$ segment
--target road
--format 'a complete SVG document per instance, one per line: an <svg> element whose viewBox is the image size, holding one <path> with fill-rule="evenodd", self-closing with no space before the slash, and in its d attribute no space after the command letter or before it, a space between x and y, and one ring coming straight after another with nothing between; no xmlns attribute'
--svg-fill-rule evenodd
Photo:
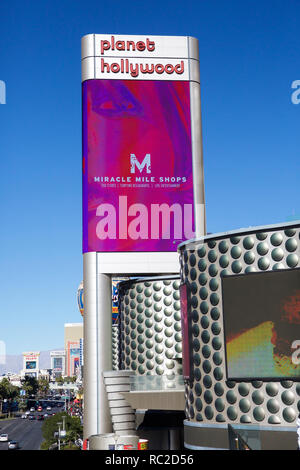
<svg viewBox="0 0 300 470"><path fill-rule="evenodd" d="M45 421L32 420L26 419L17 418L9 420L0 420L0 434L7 433L9 440L14 440L18 441L20 446L20 450L39 450L41 444L43 440L42 435L42 426ZM8 450L8 442L0 442L0 450ZM62 411L62 409L53 408L51 412L58 412ZM43 410L43 415L47 410ZM38 412L33 413L37 416Z"/></svg>
<svg viewBox="0 0 300 470"><path fill-rule="evenodd" d="M14 440L18 441L20 446L20 450L39 450L41 444L43 439L41 430L43 421L31 420L26 419L16 418L15 419L2 421L0 423L0 433L7 433L9 440ZM8 450L8 442L0 442L0 450Z"/></svg>

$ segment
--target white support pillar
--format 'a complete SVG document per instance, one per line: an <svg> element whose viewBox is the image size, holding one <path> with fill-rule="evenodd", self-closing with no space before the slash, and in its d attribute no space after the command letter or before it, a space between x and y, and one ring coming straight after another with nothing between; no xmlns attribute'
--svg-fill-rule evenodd
<svg viewBox="0 0 300 470"><path fill-rule="evenodd" d="M84 433L84 439L94 434L99 434L110 433L112 428L110 415L102 373L112 368L112 333L111 276L98 271L97 253L92 252L84 254L83 258L84 272L84 365L84 419L83 423Z"/></svg>
<svg viewBox="0 0 300 470"><path fill-rule="evenodd" d="M206 224L205 201L204 174L203 156L202 133L201 108L200 87L200 83L195 82L191 82L190 88L191 127L193 162L193 180L194 202L195 230L195 238L206 235Z"/></svg>

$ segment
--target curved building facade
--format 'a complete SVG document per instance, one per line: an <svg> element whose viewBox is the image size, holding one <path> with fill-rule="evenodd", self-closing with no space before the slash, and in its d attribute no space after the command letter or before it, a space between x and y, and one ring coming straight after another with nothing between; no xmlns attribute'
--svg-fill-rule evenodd
<svg viewBox="0 0 300 470"><path fill-rule="evenodd" d="M126 281L119 284L119 346L120 368L132 370L139 376L146 375L166 376L181 375L182 371L181 361L182 357L181 314L180 309L180 295L179 291L180 281L179 276L167 276L163 277L151 277Z"/></svg>
<svg viewBox="0 0 300 470"><path fill-rule="evenodd" d="M211 235L179 244L181 282L185 284L190 301L190 315L191 319L189 337L191 360L191 380L186 380L186 397L185 446L190 449L213 448L228 448L228 424L249 437L249 432L257 433L254 448L297 448L296 419L300 410L300 383L295 379L275 380L228 380L226 365L222 279L225 277L256 272L266 273L278 270L293 270L300 267L300 245L299 238L300 222L288 224L268 226Z"/></svg>

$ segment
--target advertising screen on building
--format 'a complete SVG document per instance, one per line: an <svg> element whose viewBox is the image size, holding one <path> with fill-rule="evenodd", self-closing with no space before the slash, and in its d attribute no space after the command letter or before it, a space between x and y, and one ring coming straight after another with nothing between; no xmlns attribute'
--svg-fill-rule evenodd
<svg viewBox="0 0 300 470"><path fill-rule="evenodd" d="M69 355L69 362L70 372L68 372L72 375L76 375L76 369L79 367L80 363L80 345L78 341L78 345L76 345L74 344L71 348L70 346Z"/></svg>
<svg viewBox="0 0 300 470"><path fill-rule="evenodd" d="M122 277L124 278L113 278L112 281L112 323L115 325L118 319L119 309L119 305L118 286L119 282L120 282L125 280L129 278Z"/></svg>
<svg viewBox="0 0 300 470"><path fill-rule="evenodd" d="M176 251L177 242L191 238L194 234L194 204L190 88L190 82L187 38L149 38L106 36L95 35L93 58L94 79L83 73L82 94L83 132L83 251L116 252L142 251L147 252L163 251ZM86 51L85 63L88 71L91 58Z"/></svg>
<svg viewBox="0 0 300 470"><path fill-rule="evenodd" d="M57 371L61 371L63 366L63 361L62 357L54 357L53 360L53 369Z"/></svg>
<svg viewBox="0 0 300 470"><path fill-rule="evenodd" d="M300 380L300 269L290 269L233 276L222 277L224 327L226 354L227 378L232 380L261 379L279 380L286 378Z"/></svg>
<svg viewBox="0 0 300 470"><path fill-rule="evenodd" d="M190 126L189 91L189 82L183 82L107 80L90 80L83 83L84 135L95 136L87 139L88 145L85 152L83 189L86 214L84 229L84 251L130 251L133 247L139 251L174 251L176 247L173 242L174 238L185 239L184 229L192 231L192 226L186 228L183 222L189 218L192 224L193 190Z"/></svg>
<svg viewBox="0 0 300 470"><path fill-rule="evenodd" d="M26 369L36 369L37 364L36 361L26 361Z"/></svg>
<svg viewBox="0 0 300 470"><path fill-rule="evenodd" d="M79 356L76 356L74 359L74 373L76 373L76 371L78 368L80 364L80 360Z"/></svg>

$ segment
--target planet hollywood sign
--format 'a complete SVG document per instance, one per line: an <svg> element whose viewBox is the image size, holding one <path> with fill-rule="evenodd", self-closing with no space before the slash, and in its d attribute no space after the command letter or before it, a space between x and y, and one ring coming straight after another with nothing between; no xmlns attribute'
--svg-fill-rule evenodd
<svg viewBox="0 0 300 470"><path fill-rule="evenodd" d="M174 73L180 75L184 73L184 60L177 64L168 63L164 64L159 62L157 63L151 63L147 62L143 63L134 63L127 59L122 58L119 62L108 63L101 57L101 72L129 74L133 77L138 77L140 73L143 74L161 74L165 73L170 75ZM106 52L115 51L119 51L122 53L139 51L137 52L151 52L155 51L155 41L151 41L148 37L145 41L119 40L115 41L115 36L111 36L110 41L106 40L100 40L100 52L103 56Z"/></svg>
<svg viewBox="0 0 300 470"><path fill-rule="evenodd" d="M83 61L86 62L86 69L94 72L94 78L129 79L156 80L154 79L167 80L188 80L193 76L198 79L198 70L195 63L189 63L190 59L198 60L198 56L190 57L190 49L189 41L193 38L182 37L142 36L96 35L86 35L83 42L82 53Z"/></svg>
<svg viewBox="0 0 300 470"><path fill-rule="evenodd" d="M182 61L176 65L169 63L165 64L159 63L155 64L143 63L133 63L128 60L130 59L121 59L119 63L115 62L111 63L106 62L102 57L101 59L101 73L107 72L108 73L114 73L129 74L133 77L137 77L141 74L161 74L165 73L169 75L175 73L179 75L184 74L184 62Z"/></svg>
<svg viewBox="0 0 300 470"><path fill-rule="evenodd" d="M111 36L110 41L106 39L100 39L100 51L102 56L108 51L125 51L129 52L134 51L142 52L146 50L150 52L155 51L155 41L151 41L148 37L145 41L138 40L140 41L130 40L116 40L115 36Z"/></svg>

